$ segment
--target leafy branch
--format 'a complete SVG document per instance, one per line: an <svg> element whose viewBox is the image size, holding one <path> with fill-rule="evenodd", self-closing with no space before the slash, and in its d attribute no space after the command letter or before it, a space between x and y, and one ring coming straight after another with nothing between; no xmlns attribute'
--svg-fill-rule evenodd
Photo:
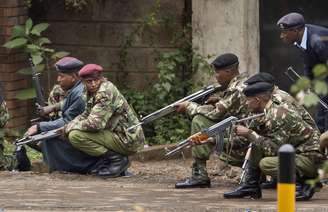
<svg viewBox="0 0 328 212"><path fill-rule="evenodd" d="M46 23L42 23L34 25L32 20L28 19L23 26L17 25L12 28L12 32L9 41L2 46L9 49L21 49L31 57L34 64L38 72L42 72L47 71L48 74L47 77L48 84L51 84L52 79L49 71L50 69L50 64L52 64L57 60L63 57L68 55L70 53L62 51L58 52L46 46L52 42L48 38L43 36L42 34L50 25ZM16 96L16 98L21 99L30 99L35 97L35 90L32 88L28 88L19 91ZM18 73L26 75L31 75L32 71L31 67L27 67L17 71Z"/></svg>

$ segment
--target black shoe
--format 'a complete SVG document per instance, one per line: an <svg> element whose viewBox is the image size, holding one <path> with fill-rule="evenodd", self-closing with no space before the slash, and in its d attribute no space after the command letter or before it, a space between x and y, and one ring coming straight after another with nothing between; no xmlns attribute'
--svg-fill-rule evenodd
<svg viewBox="0 0 328 212"><path fill-rule="evenodd" d="M211 183L210 180L199 180L191 178L188 178L184 181L178 182L175 184L175 188L177 189L190 188L207 188L211 187Z"/></svg>
<svg viewBox="0 0 328 212"><path fill-rule="evenodd" d="M296 201L305 201L310 200L313 196L316 190L322 188L322 184L319 182L314 186L310 186L312 185L305 184L299 188L296 188Z"/></svg>
<svg viewBox="0 0 328 212"><path fill-rule="evenodd" d="M264 189L276 189L277 187L277 180L275 179L271 179L270 181L266 181L261 184L261 188Z"/></svg>
<svg viewBox="0 0 328 212"><path fill-rule="evenodd" d="M231 192L225 192L223 196L228 199L236 198L240 198L249 197L255 199L259 199L263 196L262 195L261 189L259 185L253 185L245 184L239 187L235 190Z"/></svg>
<svg viewBox="0 0 328 212"><path fill-rule="evenodd" d="M247 169L247 174L245 179L245 183L232 192L225 192L223 196L230 199L233 198L239 198L250 197L256 199L262 198L262 194L259 182L260 182L261 173L259 169L260 168L249 166Z"/></svg>
<svg viewBox="0 0 328 212"><path fill-rule="evenodd" d="M122 173L126 171L130 164L128 157L112 151L108 151L104 156L106 158L102 159L105 161L101 166L98 171L97 176L105 178L113 178L121 176Z"/></svg>
<svg viewBox="0 0 328 212"><path fill-rule="evenodd" d="M24 146L20 146L22 147L18 147L19 149L15 151L15 154L17 161L18 164L17 165L15 168L16 170L21 171L30 171L31 169L31 164L29 158L27 157L26 150Z"/></svg>

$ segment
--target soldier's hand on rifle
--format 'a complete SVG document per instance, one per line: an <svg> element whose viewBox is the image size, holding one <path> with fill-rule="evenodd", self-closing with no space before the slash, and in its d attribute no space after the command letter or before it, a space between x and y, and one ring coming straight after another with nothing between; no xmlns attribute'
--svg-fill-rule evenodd
<svg viewBox="0 0 328 212"><path fill-rule="evenodd" d="M42 116L46 116L47 115L55 110L55 107L53 105L47 106L42 107L42 106L37 103L36 104L38 114Z"/></svg>
<svg viewBox="0 0 328 212"><path fill-rule="evenodd" d="M186 110L189 103L190 102L186 101L184 102L178 103L174 105L175 109L178 113L184 113Z"/></svg>
<svg viewBox="0 0 328 212"><path fill-rule="evenodd" d="M37 125L34 125L30 127L25 134L29 135L30 136L38 133L38 129Z"/></svg>
<svg viewBox="0 0 328 212"><path fill-rule="evenodd" d="M205 102L205 104L214 104L219 101L219 98L214 96L212 96L208 98Z"/></svg>
<svg viewBox="0 0 328 212"><path fill-rule="evenodd" d="M236 125L235 128L235 133L239 136L247 137L252 131L252 130L244 126L240 125Z"/></svg>

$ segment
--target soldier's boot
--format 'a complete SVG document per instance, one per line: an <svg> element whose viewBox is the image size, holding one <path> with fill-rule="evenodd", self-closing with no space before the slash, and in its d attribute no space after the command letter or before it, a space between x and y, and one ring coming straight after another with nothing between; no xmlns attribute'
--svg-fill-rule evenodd
<svg viewBox="0 0 328 212"><path fill-rule="evenodd" d="M235 190L231 192L225 192L223 196L225 197L223 198L240 198L249 197L255 199L259 199L263 196L262 195L261 189L259 181L260 182L261 173L259 168L251 167L248 168L248 169L246 178L244 183L239 187Z"/></svg>
<svg viewBox="0 0 328 212"><path fill-rule="evenodd" d="M31 169L31 164L29 159L26 153L26 150L24 146L20 146L18 150L15 151L15 155L17 160L17 166L15 168L16 170L21 171L30 171Z"/></svg>
<svg viewBox="0 0 328 212"><path fill-rule="evenodd" d="M261 182L261 188L264 189L276 189L277 185L277 179L273 178L271 180L263 182L262 184Z"/></svg>
<svg viewBox="0 0 328 212"><path fill-rule="evenodd" d="M302 184L296 183L296 192L295 197L296 195L296 201L303 201L310 200L313 196L316 191L321 189L323 185L322 184L321 182L317 182L314 186L307 184Z"/></svg>
<svg viewBox="0 0 328 212"><path fill-rule="evenodd" d="M98 176L105 178L113 178L117 177L122 176L122 173L126 173L125 172L128 168L130 164L128 157L112 151L109 151L105 153L104 158L104 162L100 168L99 169L97 175Z"/></svg>
<svg viewBox="0 0 328 212"><path fill-rule="evenodd" d="M192 166L192 175L191 177L184 180L185 181L178 182L175 184L175 188L179 189L186 188L204 188L212 186L209 178L208 175L206 168L206 160L200 160L196 159Z"/></svg>

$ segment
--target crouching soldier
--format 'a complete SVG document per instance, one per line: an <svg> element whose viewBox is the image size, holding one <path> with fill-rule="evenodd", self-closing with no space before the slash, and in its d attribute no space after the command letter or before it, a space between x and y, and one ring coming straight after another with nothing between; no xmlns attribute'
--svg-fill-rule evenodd
<svg viewBox="0 0 328 212"><path fill-rule="evenodd" d="M41 133L60 128L67 124L77 116L83 112L85 108L85 102L83 98L84 87L78 75L78 71L83 67L83 62L74 57L65 57L56 62L55 66L57 73L57 81L60 86L60 88L65 94L64 98L58 102L52 105L46 106L39 109L47 113L57 111L61 111L61 116L49 121L42 121L30 127L27 131L28 135L32 135ZM84 174L90 172L99 159L97 157L93 157L73 147L66 139L60 138L47 139L41 143L43 158L45 162L48 166L50 171L62 171L79 173Z"/></svg>
<svg viewBox="0 0 328 212"><path fill-rule="evenodd" d="M68 136L70 142L78 149L92 156L100 157L100 160L92 173L105 178L121 176L129 166L129 161L128 156L137 152L138 149L143 146L144 140L144 135L141 127L137 127L131 132L126 130L131 126L137 124L138 120L136 114L124 97L114 85L102 76L103 67L95 64L88 64L79 71L79 75L86 88L87 102L85 111L66 126L65 131Z"/></svg>
<svg viewBox="0 0 328 212"><path fill-rule="evenodd" d="M259 82L248 85L243 92L247 98L246 104L253 112L258 113L264 112L263 127L259 128L249 128L239 125L236 126L236 135L245 137L253 146L250 157L250 164L247 168L247 176L244 184L232 192L228 192L224 194L224 198L241 198L246 197L261 198L262 195L260 185L259 186L261 172L274 178L277 178L278 162L277 152L280 146L287 143L293 145L296 151L295 162L297 176L296 197L297 200L309 200L313 195L314 189L305 184L305 180L317 177L317 169L320 165L323 159L323 155L319 152L319 130L315 127L314 120L311 125L304 118L295 106L285 100L276 98L273 94L274 90L274 85L267 82Z"/></svg>
<svg viewBox="0 0 328 212"><path fill-rule="evenodd" d="M191 135L201 131L230 116L235 116L238 118L246 117L249 113L245 106L244 108L245 98L242 93L243 88L245 87L244 83L247 78L246 74L240 73L239 70L239 61L237 56L231 53L227 53L219 56L214 60L212 64L215 70L215 77L217 81L222 87L219 94L221 97L215 104L215 106L207 104L205 105L201 105L191 102L183 102L177 105L176 112L184 113L192 118L191 127ZM181 189L182 188L209 187L212 186L207 172L206 163L214 149L214 145L210 143L200 145L194 145L192 148L192 156L194 161L192 167L192 172L191 177L176 183L175 188ZM248 144L242 143L236 141L233 146L226 144L224 150L233 149L230 154L226 151L221 153L220 159L234 166L241 166L246 152Z"/></svg>

